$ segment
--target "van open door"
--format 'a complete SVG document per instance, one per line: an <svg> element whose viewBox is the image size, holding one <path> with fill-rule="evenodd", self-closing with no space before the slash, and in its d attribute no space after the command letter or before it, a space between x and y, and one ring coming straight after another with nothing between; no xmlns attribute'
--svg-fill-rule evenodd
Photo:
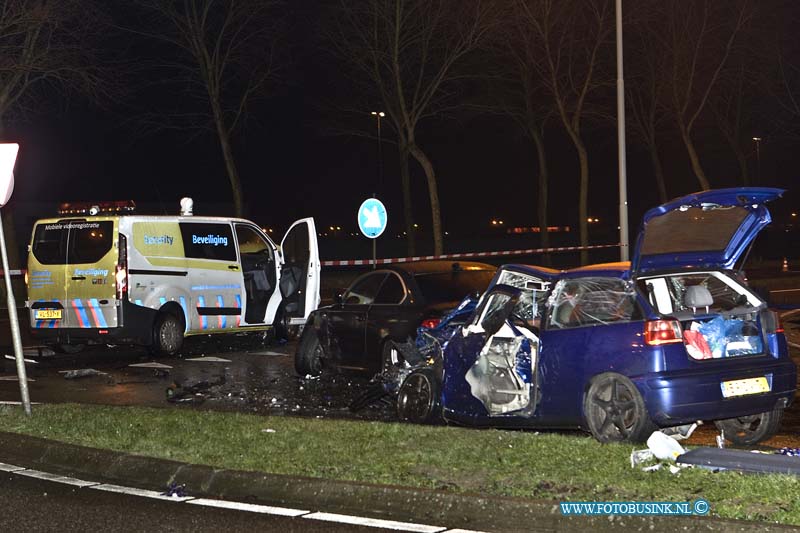
<svg viewBox="0 0 800 533"><path fill-rule="evenodd" d="M320 266L317 234L313 218L305 218L294 222L285 235L281 243L282 264L279 285L286 315L290 325L298 325L305 324L307 318L312 311L316 310L320 302Z"/></svg>

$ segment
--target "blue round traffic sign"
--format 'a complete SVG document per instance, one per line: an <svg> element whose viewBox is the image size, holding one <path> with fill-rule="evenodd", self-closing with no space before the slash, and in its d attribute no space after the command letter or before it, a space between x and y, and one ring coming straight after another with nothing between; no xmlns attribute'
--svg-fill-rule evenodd
<svg viewBox="0 0 800 533"><path fill-rule="evenodd" d="M375 198L369 198L362 203L358 210L357 219L360 231L367 237L373 239L381 235L385 230L387 223L387 212L383 203L379 200Z"/></svg>

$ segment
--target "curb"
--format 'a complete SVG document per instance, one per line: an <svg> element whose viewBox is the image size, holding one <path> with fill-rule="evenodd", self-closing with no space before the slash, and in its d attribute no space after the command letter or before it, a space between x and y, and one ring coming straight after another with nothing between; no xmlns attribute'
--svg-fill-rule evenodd
<svg viewBox="0 0 800 533"><path fill-rule="evenodd" d="M800 528L756 522L677 516L671 517L621 516L563 517L557 502L516 498L489 497L432 490L349 482L221 469L74 445L19 434L0 432L0 460L28 468L41 469L53 473L153 490L167 487L172 482L185 485L189 495L341 513L358 513L364 516L400 521L412 521L456 528L492 531L552 531L590 527L601 530L614 529L673 532L677 529L709 531L796 531Z"/></svg>

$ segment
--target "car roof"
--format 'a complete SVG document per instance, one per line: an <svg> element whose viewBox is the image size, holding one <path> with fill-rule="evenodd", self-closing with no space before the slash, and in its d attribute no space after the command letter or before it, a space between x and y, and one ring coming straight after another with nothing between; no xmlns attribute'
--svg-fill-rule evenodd
<svg viewBox="0 0 800 533"><path fill-rule="evenodd" d="M630 262L616 262L588 265L566 270L559 270L538 265L518 264L508 264L503 266L502 269L519 271L533 275L548 278L571 278L585 276L589 274L612 277L619 277L623 278L629 276L630 266Z"/></svg>
<svg viewBox="0 0 800 533"><path fill-rule="evenodd" d="M424 261L413 261L397 263L393 263L385 267L386 269L403 271L411 275L418 275L440 273L456 271L495 271L497 267L485 263L466 261L440 260L428 260Z"/></svg>

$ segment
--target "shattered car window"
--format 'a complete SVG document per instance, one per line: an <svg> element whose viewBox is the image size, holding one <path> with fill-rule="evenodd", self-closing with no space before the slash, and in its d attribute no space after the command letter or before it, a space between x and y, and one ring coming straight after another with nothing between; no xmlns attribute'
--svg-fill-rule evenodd
<svg viewBox="0 0 800 533"><path fill-rule="evenodd" d="M581 278L572 280L563 280L558 283L549 301L551 308L549 317L549 327L557 329L627 321L639 318L641 314L637 304L635 288L629 283L623 280L608 278Z"/></svg>

